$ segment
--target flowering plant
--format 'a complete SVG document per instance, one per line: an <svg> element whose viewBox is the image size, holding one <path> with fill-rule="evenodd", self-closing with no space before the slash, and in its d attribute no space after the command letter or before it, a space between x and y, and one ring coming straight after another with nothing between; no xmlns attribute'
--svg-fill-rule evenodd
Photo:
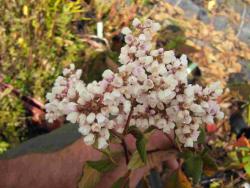
<svg viewBox="0 0 250 188"><path fill-rule="evenodd" d="M165 51L161 48L155 49L153 41L154 35L160 28L160 24L156 23L151 20L147 20L143 23L138 19L134 19L132 24L134 29L133 31L126 27L121 30L125 37L126 45L121 48L121 53L119 59L121 64L116 74L110 70L104 71L102 75L103 79L99 82L95 81L91 83L87 84L80 80L82 70L75 70L74 64L64 70L63 75L56 79L52 92L47 94L48 103L46 105L46 118L50 123L62 116L66 116L66 120L79 125L79 131L83 136L85 144L94 146L101 150L107 148L111 140L111 135L121 138L129 133L133 133L132 129L139 131L142 135L149 130L157 129L174 138L179 147L194 147L200 134L201 128L204 124L213 123L215 119L222 119L224 114L220 110L219 106L216 101L217 97L221 95L222 91L219 87L219 83L214 83L204 88L198 85L194 85L188 84L187 75L187 58L184 54L179 58L176 57L173 51ZM143 155L138 148L140 155L144 160Z"/></svg>

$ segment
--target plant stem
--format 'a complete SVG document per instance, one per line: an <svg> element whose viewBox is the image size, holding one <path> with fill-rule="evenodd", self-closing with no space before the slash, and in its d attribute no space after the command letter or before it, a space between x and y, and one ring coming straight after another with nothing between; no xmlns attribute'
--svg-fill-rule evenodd
<svg viewBox="0 0 250 188"><path fill-rule="evenodd" d="M123 133L124 136L127 135L130 121L133 113L134 107L132 103L131 109L126 122Z"/></svg>
<svg viewBox="0 0 250 188"><path fill-rule="evenodd" d="M124 151L126 163L127 165L129 162L129 152L127 148L126 141L125 143L124 135L121 134L112 129L111 131L110 129L111 133L112 134L118 138L121 142L121 146L122 146Z"/></svg>
<svg viewBox="0 0 250 188"><path fill-rule="evenodd" d="M111 134L112 134L116 137L120 139L122 142L123 137L124 136L113 129L110 130Z"/></svg>
<svg viewBox="0 0 250 188"><path fill-rule="evenodd" d="M129 162L129 154L125 140L123 139L121 144L123 148L125 156L126 164L130 163Z"/></svg>
<svg viewBox="0 0 250 188"><path fill-rule="evenodd" d="M169 134L166 134L166 136L173 146L175 146L175 144L173 140Z"/></svg>
<svg viewBox="0 0 250 188"><path fill-rule="evenodd" d="M179 151L181 151L181 149L179 145L177 144L179 143L175 143L169 134L165 134L168 139L171 143L173 147Z"/></svg>
<svg viewBox="0 0 250 188"><path fill-rule="evenodd" d="M128 183L129 179L129 175L131 174L131 170L128 170L124 176L126 178L124 182L121 186L121 188L123 188L127 187L126 184Z"/></svg>

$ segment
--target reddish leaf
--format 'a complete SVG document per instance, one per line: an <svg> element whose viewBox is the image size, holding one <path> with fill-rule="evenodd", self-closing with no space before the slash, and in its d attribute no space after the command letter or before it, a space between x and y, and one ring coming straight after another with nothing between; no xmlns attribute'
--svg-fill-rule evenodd
<svg viewBox="0 0 250 188"><path fill-rule="evenodd" d="M250 143L248 139L244 136L242 136L235 142L234 146L239 147L250 147Z"/></svg>
<svg viewBox="0 0 250 188"><path fill-rule="evenodd" d="M217 129L217 128L216 124L207 124L206 128L208 133L212 133L216 131Z"/></svg>
<svg viewBox="0 0 250 188"><path fill-rule="evenodd" d="M182 171L183 170L179 169L178 170L174 172L171 176L167 178L166 182L164 187L167 188L192 188L192 186L190 182L186 176Z"/></svg>

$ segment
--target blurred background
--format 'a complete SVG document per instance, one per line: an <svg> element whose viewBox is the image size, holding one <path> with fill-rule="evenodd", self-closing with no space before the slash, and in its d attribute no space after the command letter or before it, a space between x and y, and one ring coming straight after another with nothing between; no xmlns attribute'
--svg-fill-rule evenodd
<svg viewBox="0 0 250 188"><path fill-rule="evenodd" d="M44 119L45 94L50 90L55 79L61 73L62 69L72 63L83 70L83 79L87 82L100 79L103 71L107 68L115 71L119 65L118 58L121 47L124 43L121 33L122 27L128 26L135 16L142 20L149 18L161 23L163 27L157 37L157 46L170 50L174 49L177 55L184 53L188 55L189 61L188 73L190 83L208 84L213 81L220 81L225 89L224 94L219 100L226 115L225 121L221 122L217 125L207 125L207 131L214 134L210 141L219 147L229 141L235 142L243 133L246 137L250 136L250 132L247 128L250 121L250 33L250 0L244 0L120 0L0 0L0 145L1 154L25 141L42 134L47 133L61 126L64 121L58 121L53 124L48 124Z"/></svg>

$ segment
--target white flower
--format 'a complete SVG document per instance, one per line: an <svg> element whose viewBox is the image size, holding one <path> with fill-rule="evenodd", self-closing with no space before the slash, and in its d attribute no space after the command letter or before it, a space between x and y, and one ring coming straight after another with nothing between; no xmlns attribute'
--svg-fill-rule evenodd
<svg viewBox="0 0 250 188"><path fill-rule="evenodd" d="M110 95L114 98L112 99L117 98L121 97L121 93L117 90L113 90L111 94Z"/></svg>
<svg viewBox="0 0 250 188"><path fill-rule="evenodd" d="M182 56L181 54L180 60L182 64L182 65L186 67L188 65L188 61L187 56L183 54Z"/></svg>
<svg viewBox="0 0 250 188"><path fill-rule="evenodd" d="M135 18L132 23L132 24L134 27L138 27L141 23L141 21L137 18Z"/></svg>
<svg viewBox="0 0 250 188"><path fill-rule="evenodd" d="M134 76L136 76L137 77L139 81L144 81L147 77L147 76L144 69L140 66L137 66L133 71Z"/></svg>
<svg viewBox="0 0 250 188"><path fill-rule="evenodd" d="M79 117L79 124L81 125L85 125L86 119L86 115L84 114L80 114Z"/></svg>
<svg viewBox="0 0 250 188"><path fill-rule="evenodd" d="M88 125L83 125L85 126L80 126L78 130L83 136L84 134L84 136L89 134L91 129L92 128Z"/></svg>
<svg viewBox="0 0 250 188"><path fill-rule="evenodd" d="M96 116L97 122L100 123L105 123L103 122L107 119L106 118L102 113L98 113Z"/></svg>
<svg viewBox="0 0 250 188"><path fill-rule="evenodd" d="M85 85L83 82L77 82L76 87L75 85L75 90L80 93L84 90L86 90Z"/></svg>
<svg viewBox="0 0 250 188"><path fill-rule="evenodd" d="M70 88L68 91L67 95L69 98L73 98L76 97L76 92L75 88Z"/></svg>
<svg viewBox="0 0 250 188"><path fill-rule="evenodd" d="M128 27L124 27L121 32L123 33L121 34L127 35L131 33L132 32Z"/></svg>
<svg viewBox="0 0 250 188"><path fill-rule="evenodd" d="M86 121L90 124L94 122L95 118L95 114L94 113L90 113L90 115L89 113L86 119Z"/></svg>
<svg viewBox="0 0 250 188"><path fill-rule="evenodd" d="M169 50L171 51L165 51L164 53L163 60L164 64L168 64L175 61L176 59L174 52L175 51Z"/></svg>
<svg viewBox="0 0 250 188"><path fill-rule="evenodd" d="M113 129L115 125L115 122L112 120L111 120L106 124L106 128L109 129Z"/></svg>
<svg viewBox="0 0 250 188"><path fill-rule="evenodd" d="M70 69L65 68L63 71L63 75L66 76L71 72Z"/></svg>
<svg viewBox="0 0 250 188"><path fill-rule="evenodd" d="M152 89L154 86L154 84L152 80L148 79L144 81L143 84L146 89Z"/></svg>
<svg viewBox="0 0 250 188"><path fill-rule="evenodd" d="M177 71L175 74L175 77L176 79L181 81L185 83L186 81L187 83L187 71L185 70L179 70L181 71Z"/></svg>
<svg viewBox="0 0 250 188"><path fill-rule="evenodd" d="M51 93L47 93L46 95L46 99L50 101L54 98L54 95Z"/></svg>
<svg viewBox="0 0 250 188"><path fill-rule="evenodd" d="M121 77L117 76L115 76L113 80L112 85L116 87L121 87L123 85L123 81Z"/></svg>
<svg viewBox="0 0 250 188"><path fill-rule="evenodd" d="M129 53L135 53L137 49L136 46L131 46L129 49Z"/></svg>
<svg viewBox="0 0 250 188"><path fill-rule="evenodd" d="M134 76L129 76L128 79L128 83L132 85L137 84L137 78Z"/></svg>
<svg viewBox="0 0 250 188"><path fill-rule="evenodd" d="M105 138L101 137L99 138L98 139L98 149L105 149L108 145L108 144Z"/></svg>
<svg viewBox="0 0 250 188"><path fill-rule="evenodd" d="M76 123L78 119L79 115L79 113L77 112L72 112L68 114L66 118L66 120L71 122L72 123Z"/></svg>
<svg viewBox="0 0 250 188"><path fill-rule="evenodd" d="M185 88L184 93L185 95L189 96L193 96L194 94L194 87L191 85L189 85Z"/></svg>
<svg viewBox="0 0 250 188"><path fill-rule="evenodd" d="M155 118L151 116L149 118L149 125L151 126L155 126Z"/></svg>
<svg viewBox="0 0 250 188"><path fill-rule="evenodd" d="M175 123L174 123L170 121L169 123L168 121L168 125L170 129L174 129L175 127Z"/></svg>
<svg viewBox="0 0 250 188"><path fill-rule="evenodd" d="M213 124L214 123L214 119L212 115L208 115L203 117L203 121L208 124Z"/></svg>
<svg viewBox="0 0 250 188"><path fill-rule="evenodd" d="M183 132L185 134L190 133L191 132L190 127L186 125L185 127L184 125Z"/></svg>
<svg viewBox="0 0 250 188"><path fill-rule="evenodd" d="M51 93L47 94L48 103L45 105L46 113L45 118L51 123L64 115L68 121L79 124L79 131L84 137L84 142L89 145L95 144L95 140L99 149L107 148L110 137L110 129L113 129L119 133L123 133L125 124L133 106L129 127L133 125L143 130L153 126L168 134L174 134L185 147L193 147L200 133L199 128L205 124L214 122L214 119L221 119L224 115L216 101L218 96L222 93L219 82L212 84L205 88L198 85L189 85L187 79L187 66L188 62L187 57L183 54L179 59L175 56L174 51L164 51L164 49L155 49L155 43L153 39L154 32L160 30L160 25L149 19L142 23L139 19L134 19L133 24L135 32L126 27L121 32L125 35L125 46L121 48L121 52L119 58L121 65L115 74L110 70L104 71L102 75L103 79L99 81L94 81L86 85L80 78L83 70L75 70L75 65L70 65L70 67L63 70L64 76L60 76L56 79Z"/></svg>
<svg viewBox="0 0 250 188"><path fill-rule="evenodd" d="M119 57L119 59L121 63L122 64L126 64L130 61L130 57L127 55L121 54Z"/></svg>
<svg viewBox="0 0 250 188"><path fill-rule="evenodd" d="M75 65L74 64L70 64L70 69L71 71L75 70Z"/></svg>
<svg viewBox="0 0 250 188"><path fill-rule="evenodd" d="M83 140L85 141L83 142L87 145L90 145L94 144L95 140L95 135L91 133L87 135L86 135Z"/></svg>
<svg viewBox="0 0 250 188"><path fill-rule="evenodd" d="M153 23L152 26L152 30L155 32L159 31L161 27L159 23Z"/></svg>
<svg viewBox="0 0 250 188"><path fill-rule="evenodd" d="M88 92L86 88L80 91L82 92L79 92L79 96L83 99L81 99L82 103L84 101L89 101L93 99L93 94L92 94L89 92Z"/></svg>
<svg viewBox="0 0 250 188"><path fill-rule="evenodd" d="M100 136L106 138L104 139L108 140L110 136L109 130L105 128L103 128L102 130L101 128L100 135Z"/></svg>
<svg viewBox="0 0 250 188"><path fill-rule="evenodd" d="M78 71L77 69L75 74L77 79L81 79L80 78L82 74L82 70L78 69Z"/></svg>
<svg viewBox="0 0 250 188"><path fill-rule="evenodd" d="M187 138L184 146L187 147L193 147L193 139L191 138Z"/></svg>
<svg viewBox="0 0 250 188"><path fill-rule="evenodd" d="M66 88L67 87L62 86L58 86L53 88L52 89L52 93L58 93L58 94L63 92Z"/></svg>
<svg viewBox="0 0 250 188"><path fill-rule="evenodd" d="M146 40L146 36L144 34L140 34L138 38L140 41L145 41Z"/></svg>
<svg viewBox="0 0 250 188"><path fill-rule="evenodd" d="M159 51L157 50L152 50L150 53L151 56L156 57L159 55Z"/></svg>
<svg viewBox="0 0 250 188"><path fill-rule="evenodd" d="M164 89L165 100L169 100L173 99L176 95L176 93L175 92L170 90L171 89L166 89L165 91Z"/></svg>
<svg viewBox="0 0 250 188"><path fill-rule="evenodd" d="M190 107L190 110L198 114L203 114L204 113L204 109L202 108L203 107L197 104L193 103Z"/></svg>
<svg viewBox="0 0 250 188"><path fill-rule="evenodd" d="M193 140L193 141L197 141L200 134L200 131L194 131L191 136Z"/></svg>
<svg viewBox="0 0 250 188"><path fill-rule="evenodd" d="M101 130L101 125L97 123L93 123L91 127L91 130L94 132L100 132Z"/></svg>
<svg viewBox="0 0 250 188"><path fill-rule="evenodd" d="M165 108L163 103L162 102L158 102L160 103L157 103L157 108L160 110L164 110L164 108Z"/></svg>
<svg viewBox="0 0 250 188"><path fill-rule="evenodd" d="M69 114L69 113L77 111L77 107L76 103L72 102L64 102L62 101L58 106L60 110L62 110L64 114Z"/></svg>
<svg viewBox="0 0 250 188"><path fill-rule="evenodd" d="M124 103L124 111L125 113L129 113L131 109L131 102L126 100Z"/></svg>
<svg viewBox="0 0 250 188"><path fill-rule="evenodd" d="M224 113L220 111L216 114L216 118L220 120L224 118Z"/></svg>
<svg viewBox="0 0 250 188"><path fill-rule="evenodd" d="M117 115L119 112L119 108L115 106L110 106L109 108L110 114L115 115Z"/></svg>
<svg viewBox="0 0 250 188"><path fill-rule="evenodd" d="M162 129L167 123L166 119L162 118L163 119L159 119L156 124L156 126L160 129Z"/></svg>
<svg viewBox="0 0 250 188"><path fill-rule="evenodd" d="M134 42L134 37L131 35L129 34L125 36L125 42L128 44L132 44L133 40ZM122 54L121 53L121 55L122 55Z"/></svg>
<svg viewBox="0 0 250 188"><path fill-rule="evenodd" d="M107 80L112 80L113 78L114 73L110 70L108 69L104 71L102 75L103 78Z"/></svg>
<svg viewBox="0 0 250 188"><path fill-rule="evenodd" d="M192 124L191 123L190 128L194 130L198 130L199 128L199 124Z"/></svg>
<svg viewBox="0 0 250 188"><path fill-rule="evenodd" d="M149 126L149 124L148 119L142 119L141 126L143 130L144 128L144 130L148 128Z"/></svg>
<svg viewBox="0 0 250 188"><path fill-rule="evenodd" d="M85 99L80 96L77 101L78 104L82 105L86 104L86 103Z"/></svg>

